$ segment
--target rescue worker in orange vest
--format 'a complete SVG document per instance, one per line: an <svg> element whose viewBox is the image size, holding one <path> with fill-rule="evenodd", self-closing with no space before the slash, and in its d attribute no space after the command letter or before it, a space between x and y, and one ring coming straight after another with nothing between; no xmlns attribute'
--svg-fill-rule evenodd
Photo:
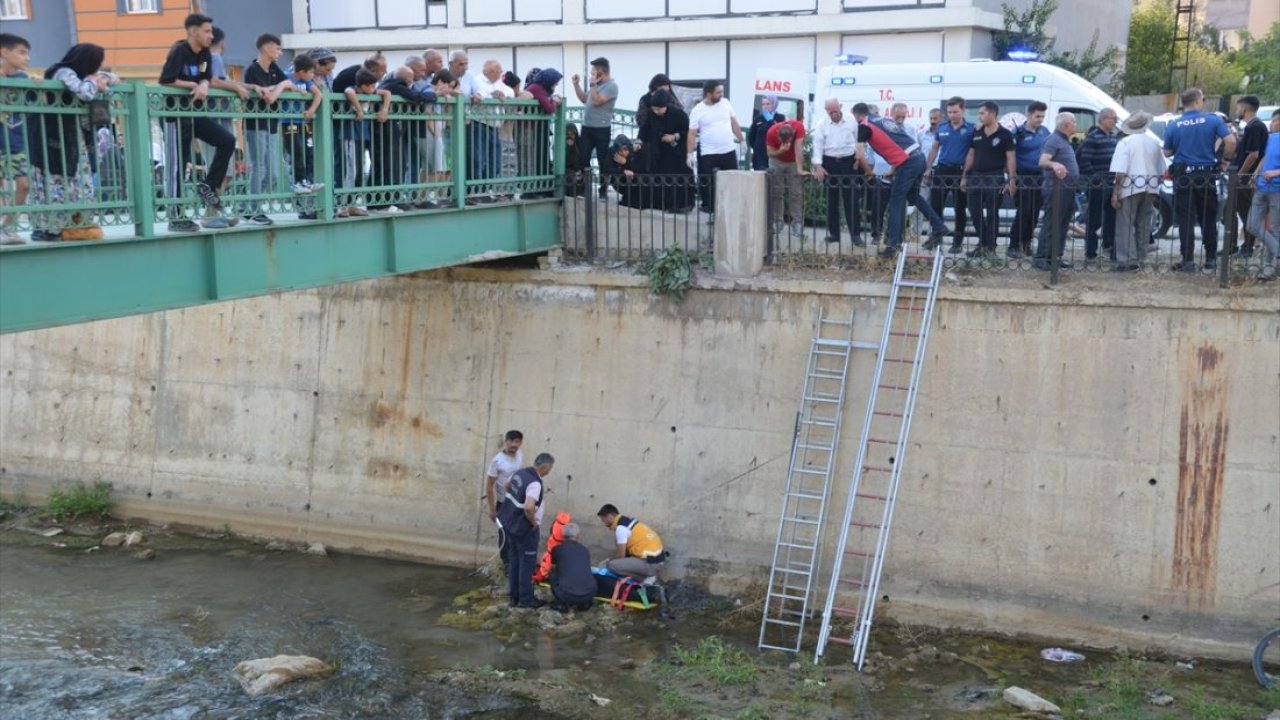
<svg viewBox="0 0 1280 720"><path fill-rule="evenodd" d="M572 522L571 515L565 511L561 511L557 515L553 523L549 536L546 549L542 557L538 568L535 572L532 579L534 583L540 583L547 582L550 577L553 563L552 556L552 551L564 540L563 531L564 526Z"/></svg>
<svg viewBox="0 0 1280 720"><path fill-rule="evenodd" d="M668 555L658 534L639 520L620 515L619 510L613 504L606 504L598 511L598 516L604 525L615 533L616 553L614 557L606 562L606 568L617 575L633 577L645 581L656 577Z"/></svg>

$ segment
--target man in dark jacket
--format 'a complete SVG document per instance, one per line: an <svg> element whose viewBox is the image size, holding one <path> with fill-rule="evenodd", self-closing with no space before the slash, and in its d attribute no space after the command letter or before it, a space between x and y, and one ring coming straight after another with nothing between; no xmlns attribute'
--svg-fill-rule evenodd
<svg viewBox="0 0 1280 720"><path fill-rule="evenodd" d="M769 167L769 159L766 142L767 132L773 125L783 122L787 119L783 114L776 112L777 104L777 98L773 95L767 95L761 98L759 109L754 112L752 122L747 132L747 138L748 144L751 149L752 170L767 171Z"/></svg>
<svg viewBox="0 0 1280 720"><path fill-rule="evenodd" d="M375 123L373 127L371 151L372 165L372 186L377 187L400 184L402 180L404 159L407 155L410 139L415 138L420 130L425 133L426 118L416 118L412 120L394 120L384 123ZM406 102L422 106L433 104L438 100L433 89L429 87L424 90L413 90L414 72L410 67L404 66L398 68L382 81L379 88ZM375 196L381 196L381 201L369 204L370 210L388 210L393 204L392 200L399 192L391 190L374 191Z"/></svg>
<svg viewBox="0 0 1280 720"><path fill-rule="evenodd" d="M1114 186L1114 176L1109 170L1118 140L1116 129L1117 113L1108 107L1099 113L1098 124L1091 128L1077 151L1077 155L1081 179L1088 186L1088 216L1086 230L1086 259L1092 260L1098 257L1098 229L1102 229L1102 249L1107 251L1114 258L1115 209L1110 202Z"/></svg>
<svg viewBox="0 0 1280 720"><path fill-rule="evenodd" d="M551 588L557 602L551 608L563 612L573 609L581 611L590 609L595 597L597 585L592 569L589 551L578 542L580 530L576 523L568 523L561 530L563 540L550 551L553 569L550 579Z"/></svg>

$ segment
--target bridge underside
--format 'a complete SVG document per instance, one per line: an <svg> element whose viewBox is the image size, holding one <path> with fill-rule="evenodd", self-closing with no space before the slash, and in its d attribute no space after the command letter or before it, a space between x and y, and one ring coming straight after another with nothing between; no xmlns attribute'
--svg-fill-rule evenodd
<svg viewBox="0 0 1280 720"><path fill-rule="evenodd" d="M52 243L7 249L0 256L0 334L190 306L275 292L374 278L549 250L560 245L557 199L517 203L320 222L280 222L271 227L252 226L190 234L161 234L154 238Z"/></svg>

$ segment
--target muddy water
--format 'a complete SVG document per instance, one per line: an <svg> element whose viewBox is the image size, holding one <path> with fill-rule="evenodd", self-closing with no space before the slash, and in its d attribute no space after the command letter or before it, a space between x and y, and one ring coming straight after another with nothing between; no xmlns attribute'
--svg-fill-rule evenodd
<svg viewBox="0 0 1280 720"><path fill-rule="evenodd" d="M1247 667L1199 664L1194 672L1180 671L1171 658L1137 662L1090 650L1089 663L1053 666L1038 660L1038 644L883 625L877 630L871 675L859 675L838 659L823 667L754 651L757 615L705 597L670 621L651 613L630 613L621 619L594 609L578 633L539 625L546 615L509 616L500 608L485 610L487 581L447 568L356 556L313 557L235 541L152 535L147 542L159 555L147 562L122 549L88 550L99 536L43 538L11 529L0 530L0 718L174 718L597 718L619 713L678 718L833 718L1016 717L1017 710L1000 702L1000 689L1016 683L1056 700L1072 718L1263 717L1280 695L1263 696L1250 684ZM240 661L278 654L308 654L338 665L331 677L293 683L270 695L250 699L239 686L231 669ZM730 647L744 649L755 680L730 687L706 670L673 663L671 647L689 646L716 634ZM1145 693L1159 689L1178 697L1173 709L1147 706ZM607 714L594 703L592 694L611 698Z"/></svg>

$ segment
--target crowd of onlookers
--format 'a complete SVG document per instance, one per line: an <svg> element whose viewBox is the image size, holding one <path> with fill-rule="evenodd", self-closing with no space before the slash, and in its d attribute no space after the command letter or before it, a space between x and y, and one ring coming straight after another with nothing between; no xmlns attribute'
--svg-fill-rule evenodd
<svg viewBox="0 0 1280 720"><path fill-rule="evenodd" d="M1258 98L1244 97L1236 103L1240 126L1202 109L1203 95L1195 88L1182 93L1183 115L1167 124L1163 143L1149 132L1151 115L1138 111L1121 123L1116 112L1105 108L1082 139L1076 137L1076 117L1066 111L1049 120L1044 102L1014 109L1020 122L1002 125L1002 107L983 101L972 123L965 98L954 97L930 112L927 129L911 125L906 104L896 103L883 114L877 106L829 99L811 126L780 113L775 96L760 97L745 131L719 80L705 82L699 100L687 102L663 73L654 76L637 106L634 137L614 133L619 88L604 57L591 60L589 76L568 78L582 109L581 125L565 129L565 193L614 192L620 205L685 214L698 207L715 219L715 173L744 165L771 174L768 209L772 232L805 233L804 179L811 178L824 186L826 242L877 243L890 256L903 246L908 204L927 226L926 250L941 247L976 258L996 256L1002 207L1011 218L1005 255L1044 268L1060 256L1082 195L1088 210L1081 222L1087 260L1108 254L1119 272L1138 269L1145 257L1161 185L1171 180L1182 270L1214 267L1218 256L1219 180L1227 169L1241 177L1236 207L1244 229L1239 254L1251 254L1260 240L1269 259L1263 275L1275 276L1280 119L1258 119ZM450 206L452 126L441 100L531 99L545 115L535 119L530 104L472 106L463 125L468 204L552 195L551 185L525 186L504 179L552 176L551 116L563 102L559 70L535 68L521 78L489 59L473 74L466 53L428 50L391 69L381 52L340 71L333 51L320 47L299 54L282 70L280 37L266 33L257 38L257 57L236 80L228 76L221 50L226 38L207 15L191 14L184 22L186 36L171 47L158 81L181 92L164 95L160 147L153 159L163 177L162 208L171 231L189 232L244 223L270 225L273 193L287 185L300 219L315 219L316 165L331 162L338 217ZM118 79L103 69L104 50L82 42L43 73L57 87L44 92L49 102L90 104L87 128L78 115L9 113L5 119L3 179L13 204L59 205L92 202L119 150L104 95ZM101 229L73 208L34 215L31 241L101 237ZM0 75L24 78L31 49L26 39L0 34ZM316 158L313 122L327 95L336 98L333 158ZM221 200L241 135L245 186L230 209ZM238 127L228 116L229 102L209 89L233 92L244 102ZM0 217L0 243L27 242L14 231L12 215ZM596 185L585 171L595 158L601 177ZM1195 263L1197 228L1203 248L1203 266Z"/></svg>

